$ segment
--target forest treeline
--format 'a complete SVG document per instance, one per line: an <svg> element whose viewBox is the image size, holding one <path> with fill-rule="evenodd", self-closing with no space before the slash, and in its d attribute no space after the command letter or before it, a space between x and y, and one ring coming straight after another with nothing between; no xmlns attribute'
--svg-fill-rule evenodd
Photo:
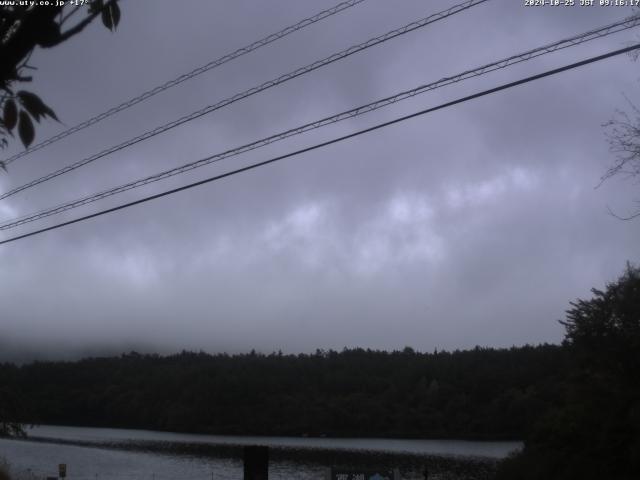
<svg viewBox="0 0 640 480"><path fill-rule="evenodd" d="M392 352L357 349L318 351L314 354L285 355L281 353L232 355L189 352L166 356L131 353L109 358L90 358L74 362L40 362L19 366L7 364L0 365L0 385L21 399L21 422L33 423L119 427L220 434L365 436L440 438L524 438L533 421L559 401L568 359L564 348L553 344L506 349L478 348L466 351L419 353L410 348Z"/></svg>

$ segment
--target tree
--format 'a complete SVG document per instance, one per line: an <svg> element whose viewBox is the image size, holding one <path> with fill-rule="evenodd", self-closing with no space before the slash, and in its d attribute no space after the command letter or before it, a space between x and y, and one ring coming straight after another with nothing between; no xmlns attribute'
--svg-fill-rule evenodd
<svg viewBox="0 0 640 480"><path fill-rule="evenodd" d="M600 185L612 177L620 175L630 178L636 178L640 176L640 109L627 99L630 109L630 113L622 110L616 110L614 117L603 125L611 153L615 153L615 159L613 164L601 178ZM629 216L620 216L609 209L609 213L620 220L631 220L640 216L640 200L636 200L637 207ZM628 54L633 61L637 61L640 56L639 50L634 50ZM640 11L639 7L633 7L633 14L630 18L639 15Z"/></svg>
<svg viewBox="0 0 640 480"><path fill-rule="evenodd" d="M571 302L572 308L567 311L567 320L560 322L565 326L566 332L565 343L575 350L577 356L582 364L593 372L599 372L624 382L630 382L640 367L640 268L628 264L625 273L614 283L608 284L605 290L592 289L593 298L589 300L579 300Z"/></svg>
<svg viewBox="0 0 640 480"><path fill-rule="evenodd" d="M615 176L620 175L630 178L636 178L640 177L640 110L634 103L629 102L631 113L619 110L617 110L614 118L605 124L606 131L606 135L609 145L610 151L615 154L615 159L613 164L606 172L601 179L601 183ZM620 219L629 220L640 216L640 200L635 200L638 205L634 212L627 216L622 217L610 211L615 216Z"/></svg>
<svg viewBox="0 0 640 480"><path fill-rule="evenodd" d="M607 285L605 290L592 289L592 299L572 301L565 320L561 322L566 328L565 346L572 355L573 363L567 377L562 405L543 416L526 442L523 452L503 464L499 478L540 479L600 479L623 480L640 477L640 387L637 381L637 374L640 363L640 268L628 265L624 274L615 282Z"/></svg>
<svg viewBox="0 0 640 480"><path fill-rule="evenodd" d="M82 32L94 19L100 16L104 25L113 32L120 21L120 11L117 0L79 0L77 5L67 2L51 2L51 6L39 6L27 5L31 2L18 2L14 5L0 5L0 148L5 148L16 130L23 145L27 147L33 142L35 135L33 120L37 122L47 117L57 120L55 112L35 94L25 90L16 90L14 85L30 82L33 77L25 75L24 71L34 69L28 62L35 47L50 48L59 45ZM16 393L5 389L0 389L0 436L24 434L19 411L20 402L16 400ZM6 171L6 165L0 160L0 167ZM84 17L78 17L84 12Z"/></svg>
<svg viewBox="0 0 640 480"><path fill-rule="evenodd" d="M49 117L57 120L56 113L34 93L24 90L15 90L15 84L30 82L33 78L24 72L33 69L29 62L32 53L36 47L45 48L52 48L59 45L82 32L94 19L100 16L104 25L113 32L120 21L120 11L117 0L79 0L77 5L67 2L54 2L49 6L20 5L27 2L16 2L16 5L4 5L0 7L0 147L5 148L16 130L23 145L27 148L35 138L34 120L39 123L42 118ZM6 170L4 163L0 162L0 166ZM84 17L77 16L84 11Z"/></svg>
<svg viewBox="0 0 640 480"><path fill-rule="evenodd" d="M20 397L13 391L8 388L0 388L0 437L13 436L24 436L25 432L22 423L20 423L24 416L23 402L20 401Z"/></svg>

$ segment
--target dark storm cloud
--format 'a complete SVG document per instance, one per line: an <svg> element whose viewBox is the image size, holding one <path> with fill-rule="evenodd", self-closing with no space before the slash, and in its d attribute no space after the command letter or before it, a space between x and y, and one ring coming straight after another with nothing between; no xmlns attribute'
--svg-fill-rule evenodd
<svg viewBox="0 0 640 480"><path fill-rule="evenodd" d="M0 248L0 332L5 356L34 358L49 346L57 356L137 349L172 351L184 348L236 351L249 349L299 351L347 346L431 349L560 341L563 335L557 321L571 300L616 277L627 260L638 260L639 222L619 222L606 213L607 204L624 211L638 195L637 186L615 180L593 189L611 160L601 126L624 101L623 93L638 98L637 66L627 58L617 58L459 106L213 184ZM617 20L630 12L609 8L525 8L520 2L494 1L260 94L0 203L2 218L21 215L216 152L424 83ZM69 126L162 82L319 10L320 3L281 1L263 2L188 2L189 8L176 8L175 2L124 3L122 26L114 36L97 24L65 46L33 55L39 69L33 86ZM13 164L9 175L0 177L2 191L223 98L452 4L444 1L369 2L207 74ZM628 32L422 96L404 104L256 151L50 220L46 224L260 160L507 81L619 47L637 34ZM63 127L50 123L37 132L41 139Z"/></svg>

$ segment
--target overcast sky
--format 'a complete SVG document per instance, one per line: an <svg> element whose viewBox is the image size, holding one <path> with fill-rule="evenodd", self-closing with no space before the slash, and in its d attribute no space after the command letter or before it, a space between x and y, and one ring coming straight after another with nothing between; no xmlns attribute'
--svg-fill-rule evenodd
<svg viewBox="0 0 640 480"><path fill-rule="evenodd" d="M627 262L640 260L640 220L625 223L607 214L607 206L622 215L630 213L640 195L640 185L616 178L594 189L612 161L602 126L628 99L640 101L639 65L622 56L415 119L338 144L129 209L0 247L0 359L60 358L131 350L173 352L178 350L292 352L349 347L396 349L409 345L422 351L490 346L499 347L562 341L561 319L571 300L588 297L590 288L615 280ZM524 7L523 1L494 0L249 98L1 202L0 218L13 218L254 140L361 104L620 19L632 11L618 7ZM233 2L121 1L122 21L114 35L97 22L63 46L33 54L34 82L28 87L51 105L68 127L154 86L337 3L333 0L237 0ZM174 88L82 132L12 163L0 178L2 192L169 121L367 39L453 5L454 1L368 1ZM639 34L628 31L410 99L395 106L307 134L0 235L5 238L300 148L502 83L627 45ZM63 130L65 126L47 121L37 131L37 142ZM16 141L2 158L21 150Z"/></svg>

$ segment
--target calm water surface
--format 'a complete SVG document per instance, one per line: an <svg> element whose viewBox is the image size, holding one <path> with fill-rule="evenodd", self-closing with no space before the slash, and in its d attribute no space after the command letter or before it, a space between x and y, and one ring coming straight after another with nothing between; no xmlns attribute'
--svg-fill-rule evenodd
<svg viewBox="0 0 640 480"><path fill-rule="evenodd" d="M58 463L68 463L68 480L81 479L108 480L142 478L152 480L179 479L242 479L242 463L239 456L243 445L266 445L272 447L269 477L275 480L294 479L308 480L323 478L325 467L330 465L343 466L351 462L359 466L400 467L404 478L416 478L423 463L433 464L434 478L468 479L485 478L479 471L522 446L520 442L487 442L444 440L360 439L225 436L185 434L138 430L112 429L54 426L37 426L28 431L31 441L0 439L0 457L6 458L17 472L25 472L28 468L38 476L55 475Z"/></svg>

